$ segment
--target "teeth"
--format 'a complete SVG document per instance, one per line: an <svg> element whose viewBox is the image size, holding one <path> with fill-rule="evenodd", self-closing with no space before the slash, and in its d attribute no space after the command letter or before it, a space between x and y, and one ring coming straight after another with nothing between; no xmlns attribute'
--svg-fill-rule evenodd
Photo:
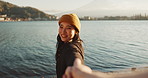
<svg viewBox="0 0 148 78"><path fill-rule="evenodd" d="M60 35L64 38L67 36L65 35Z"/></svg>

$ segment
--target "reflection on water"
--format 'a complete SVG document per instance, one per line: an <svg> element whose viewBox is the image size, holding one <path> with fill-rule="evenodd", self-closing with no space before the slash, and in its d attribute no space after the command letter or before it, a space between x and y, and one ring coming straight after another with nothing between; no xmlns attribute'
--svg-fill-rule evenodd
<svg viewBox="0 0 148 78"><path fill-rule="evenodd" d="M0 75L3 77L21 77L30 78L51 77L55 76L55 61L54 57L56 49L55 44L56 46L56 42L57 30L58 26L57 21L36 21L34 22L0 22ZM136 67L143 67L148 66L148 60L147 62L148 56L148 33L148 22L146 21L81 21L82 25L81 33L81 37L84 42L85 54L85 64L91 67L92 69L106 72L118 70L127 68Z"/></svg>

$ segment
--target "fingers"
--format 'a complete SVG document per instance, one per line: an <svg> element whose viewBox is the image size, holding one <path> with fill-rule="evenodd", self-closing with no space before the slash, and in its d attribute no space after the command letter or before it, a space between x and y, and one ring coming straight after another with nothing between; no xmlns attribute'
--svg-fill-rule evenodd
<svg viewBox="0 0 148 78"><path fill-rule="evenodd" d="M76 58L74 62L74 66L72 67L73 69L73 71L77 71L89 73L93 73L92 72L91 68L85 65L81 64L81 60L78 58Z"/></svg>
<svg viewBox="0 0 148 78"><path fill-rule="evenodd" d="M73 76L74 70L78 70L75 68L79 67L77 68L81 67L82 63L81 65L81 60L77 58L76 58L72 67L68 66L65 71L65 73L62 78L76 78L74 77Z"/></svg>
<svg viewBox="0 0 148 78"><path fill-rule="evenodd" d="M66 77L65 73L62 77L62 78L66 78Z"/></svg>
<svg viewBox="0 0 148 78"><path fill-rule="evenodd" d="M74 62L74 67L79 67L77 66L81 65L81 60L77 58L76 58Z"/></svg>
<svg viewBox="0 0 148 78"><path fill-rule="evenodd" d="M64 75L63 74L63 78L72 78L71 75L71 73L72 67L67 67L67 68Z"/></svg>

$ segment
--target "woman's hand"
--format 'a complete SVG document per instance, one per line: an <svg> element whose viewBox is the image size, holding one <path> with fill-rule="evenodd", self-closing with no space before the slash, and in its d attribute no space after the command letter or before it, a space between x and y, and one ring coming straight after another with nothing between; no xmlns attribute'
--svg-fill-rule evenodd
<svg viewBox="0 0 148 78"><path fill-rule="evenodd" d="M63 78L85 78L90 74L92 73L92 70L87 66L81 64L81 60L77 58L76 58L74 62L74 64L71 68L70 66L68 67L67 68L64 75L63 74Z"/></svg>

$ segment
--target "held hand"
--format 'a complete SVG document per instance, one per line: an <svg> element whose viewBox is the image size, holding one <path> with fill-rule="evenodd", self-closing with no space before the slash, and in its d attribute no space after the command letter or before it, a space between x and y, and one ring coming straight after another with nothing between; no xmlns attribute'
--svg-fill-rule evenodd
<svg viewBox="0 0 148 78"><path fill-rule="evenodd" d="M71 67L67 67L67 68L64 75L63 74L63 78L82 78L88 74L92 73L92 70L88 67L84 65L81 64L81 60L77 58L76 58L74 62L74 65Z"/></svg>
<svg viewBox="0 0 148 78"><path fill-rule="evenodd" d="M77 76L84 74L85 73L92 73L92 71L88 66L82 65L81 60L77 58L76 57L74 64L73 69L72 67L73 72L72 75ZM79 77L75 77L77 78Z"/></svg>
<svg viewBox="0 0 148 78"><path fill-rule="evenodd" d="M67 67L67 68L64 75L63 74L63 78L148 78L148 70L143 71L145 70L141 71L143 72L140 71L128 73L112 73L108 74L110 73L106 74L108 73L98 72L100 71L96 72L92 72L92 71L88 66L82 65L80 59L76 59L74 62L74 66L71 67Z"/></svg>

